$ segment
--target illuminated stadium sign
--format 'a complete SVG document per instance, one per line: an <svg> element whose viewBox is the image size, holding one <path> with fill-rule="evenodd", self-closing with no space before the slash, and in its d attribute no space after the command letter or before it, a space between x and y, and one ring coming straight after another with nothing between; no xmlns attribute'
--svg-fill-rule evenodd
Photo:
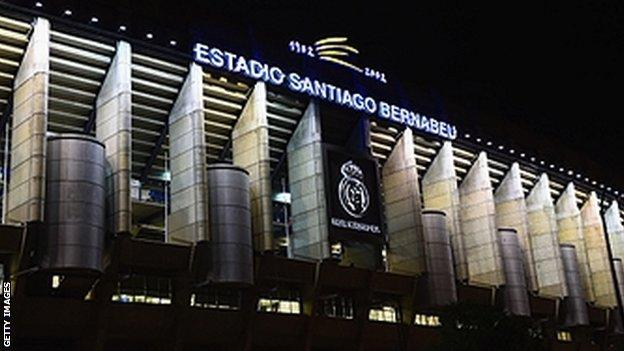
<svg viewBox="0 0 624 351"><path fill-rule="evenodd" d="M195 61L201 64L208 65L214 68L227 70L232 73L240 74L256 80L267 82L277 86L284 86L295 92L307 94L311 97L316 98L371 115L383 120L387 120L449 139L455 139L457 135L456 127L448 123L416 113L405 108L382 101L338 86L302 75L296 72L287 72L279 67L270 65L253 59L248 59L243 56L215 47L210 47L204 44L197 43L193 49Z"/></svg>
<svg viewBox="0 0 624 351"><path fill-rule="evenodd" d="M329 37L318 40L312 45L303 44L296 40L290 41L288 46L290 51L312 58L316 58L320 60L340 65L368 77L383 83L387 83L386 77L385 73L379 70L368 67L363 68L348 59L359 54L359 50L353 46L347 43L348 38L344 37Z"/></svg>

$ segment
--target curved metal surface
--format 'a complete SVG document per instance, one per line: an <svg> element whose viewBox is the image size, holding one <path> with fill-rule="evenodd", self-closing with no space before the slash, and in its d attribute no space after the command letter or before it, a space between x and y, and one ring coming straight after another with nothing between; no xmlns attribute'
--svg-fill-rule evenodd
<svg viewBox="0 0 624 351"><path fill-rule="evenodd" d="M580 274L578 261L575 246L570 244L561 244L560 247L561 254L565 275L568 293L564 300L566 311L564 325L569 327L574 326L582 326L589 325L588 309L585 300L585 292Z"/></svg>
<svg viewBox="0 0 624 351"><path fill-rule="evenodd" d="M212 164L208 166L209 201L211 249L211 267L208 274L208 280L221 283L244 284L253 284L253 252L251 228L251 216L249 186L249 177L247 172L242 168L229 164Z"/></svg>
<svg viewBox="0 0 624 351"><path fill-rule="evenodd" d="M104 146L90 136L77 134L59 134L48 138L47 145L45 220L47 229L45 237L40 241L41 267L54 270L78 269L102 271L102 255L105 237L105 163Z"/></svg>
<svg viewBox="0 0 624 351"><path fill-rule="evenodd" d="M505 228L498 228L498 237L505 278L504 294L505 300L505 310L513 315L522 316L530 316L530 306L528 296L526 279L523 259L523 255L521 250L517 233L515 229Z"/></svg>
<svg viewBox="0 0 624 351"><path fill-rule="evenodd" d="M423 209L422 214L423 232L424 236L428 291L429 295L429 304L433 306L441 306L451 304L457 302L457 294L450 239L447 231L446 216L444 212L436 210L431 210Z"/></svg>

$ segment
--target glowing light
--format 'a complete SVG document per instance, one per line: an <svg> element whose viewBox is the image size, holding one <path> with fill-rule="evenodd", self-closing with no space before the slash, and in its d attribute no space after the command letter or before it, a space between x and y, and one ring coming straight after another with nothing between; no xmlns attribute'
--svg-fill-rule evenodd
<svg viewBox="0 0 624 351"><path fill-rule="evenodd" d="M315 42L315 45L322 45L328 43L342 43L347 41L349 39L346 37L330 37L322 39L321 39Z"/></svg>
<svg viewBox="0 0 624 351"><path fill-rule="evenodd" d="M173 40L172 40L169 42L171 46L176 46L177 45L177 41Z"/></svg>
<svg viewBox="0 0 624 351"><path fill-rule="evenodd" d="M152 39L153 38L153 34L151 33L147 33L146 36L147 39Z"/></svg>
<svg viewBox="0 0 624 351"><path fill-rule="evenodd" d="M359 51L355 48L351 46L342 44L338 44L334 45L321 45L316 47L315 50L318 52L325 50L336 49L349 51L355 54L359 54Z"/></svg>
<svg viewBox="0 0 624 351"><path fill-rule="evenodd" d="M99 21L100 20L96 17L92 17L91 20L92 23L98 23Z"/></svg>
<svg viewBox="0 0 624 351"><path fill-rule="evenodd" d="M120 26L119 27L119 31L126 31L127 27L126 29L126 26L122 25Z"/></svg>
<svg viewBox="0 0 624 351"><path fill-rule="evenodd" d="M322 56L324 57L319 57L320 60L323 60L335 63L352 69L362 73L363 71L364 70L354 65L342 60L332 57Z"/></svg>
<svg viewBox="0 0 624 351"><path fill-rule="evenodd" d="M64 11L64 15L69 16L73 15L72 14L72 11L68 9Z"/></svg>
<svg viewBox="0 0 624 351"><path fill-rule="evenodd" d="M319 56L349 56L349 53L347 52L335 50L326 50L322 51L319 51L317 52Z"/></svg>

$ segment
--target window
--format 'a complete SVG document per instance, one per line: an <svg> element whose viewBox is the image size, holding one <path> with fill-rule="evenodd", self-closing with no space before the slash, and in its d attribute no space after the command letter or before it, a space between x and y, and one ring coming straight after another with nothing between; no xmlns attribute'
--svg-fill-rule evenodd
<svg viewBox="0 0 624 351"><path fill-rule="evenodd" d="M396 299L392 297L379 297L373 298L369 312L369 320L373 321L377 321L394 323L398 323L401 319L401 314L400 305Z"/></svg>
<svg viewBox="0 0 624 351"><path fill-rule="evenodd" d="M321 300L321 311L322 315L333 318L352 319L354 318L354 311L353 300L351 297L341 296L333 296Z"/></svg>
<svg viewBox="0 0 624 351"><path fill-rule="evenodd" d="M392 306L382 306L378 307L372 308L369 311L369 320L374 321L397 323L398 322L398 318L396 309Z"/></svg>
<svg viewBox="0 0 624 351"><path fill-rule="evenodd" d="M558 331L557 332L556 336L558 341L565 342L572 342L572 336L570 332L568 331L560 331L562 330Z"/></svg>
<svg viewBox="0 0 624 351"><path fill-rule="evenodd" d="M190 306L209 309L232 310L239 310L241 307L241 292L237 290L215 289L205 289L207 290L197 291L191 295Z"/></svg>
<svg viewBox="0 0 624 351"><path fill-rule="evenodd" d="M258 303L258 311L275 313L296 314L301 314L301 299L298 291L290 289L277 289L261 294Z"/></svg>
<svg viewBox="0 0 624 351"><path fill-rule="evenodd" d="M168 278L131 274L131 275L119 281L115 292L110 299L115 302L124 303L155 304L171 304L172 294L171 280Z"/></svg>
<svg viewBox="0 0 624 351"><path fill-rule="evenodd" d="M432 315L416 314L414 324L416 325L430 327L437 327L441 326L440 319L439 321L439 316Z"/></svg>

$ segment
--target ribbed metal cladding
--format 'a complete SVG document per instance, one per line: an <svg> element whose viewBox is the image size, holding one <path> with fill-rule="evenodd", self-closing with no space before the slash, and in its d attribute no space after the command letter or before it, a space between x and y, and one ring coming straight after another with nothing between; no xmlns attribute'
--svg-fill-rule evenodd
<svg viewBox="0 0 624 351"><path fill-rule="evenodd" d="M570 244L561 244L560 247L561 254L565 275L568 293L564 300L567 312L565 316L565 320L564 325L569 327L574 326L589 325L588 312L585 300L585 292L580 274L578 261L575 246Z"/></svg>
<svg viewBox="0 0 624 351"><path fill-rule="evenodd" d="M428 291L429 295L429 304L433 306L441 306L451 304L457 302L457 295L454 269L450 239L448 233L445 213L441 211L424 209L422 212L422 219L425 247L426 266Z"/></svg>
<svg viewBox="0 0 624 351"><path fill-rule="evenodd" d="M521 250L517 233L515 229L507 228L498 228L498 237L505 278L504 294L505 302L505 310L513 315L520 316L530 316L530 307L528 297L527 286L523 259L523 255Z"/></svg>
<svg viewBox="0 0 624 351"><path fill-rule="evenodd" d="M624 300L624 266L620 258L613 258L613 264L615 271L615 275L618 286L621 300ZM620 334L624 333L624 324L622 323L621 316L618 310L618 306L613 310L614 316L614 328L616 333Z"/></svg>
<svg viewBox="0 0 624 351"><path fill-rule="evenodd" d="M48 154L47 161L45 214L47 228L46 236L40 241L41 259L41 267L54 270L79 269L102 271L102 255L105 237L105 159L104 146L92 137L79 134L60 134L48 138L47 145Z"/></svg>
<svg viewBox="0 0 624 351"><path fill-rule="evenodd" d="M245 284L253 284L253 251L251 231L251 216L249 186L249 175L244 169L230 164L217 163L208 166L209 201L211 244L211 268L209 273L208 280L222 283Z"/></svg>

